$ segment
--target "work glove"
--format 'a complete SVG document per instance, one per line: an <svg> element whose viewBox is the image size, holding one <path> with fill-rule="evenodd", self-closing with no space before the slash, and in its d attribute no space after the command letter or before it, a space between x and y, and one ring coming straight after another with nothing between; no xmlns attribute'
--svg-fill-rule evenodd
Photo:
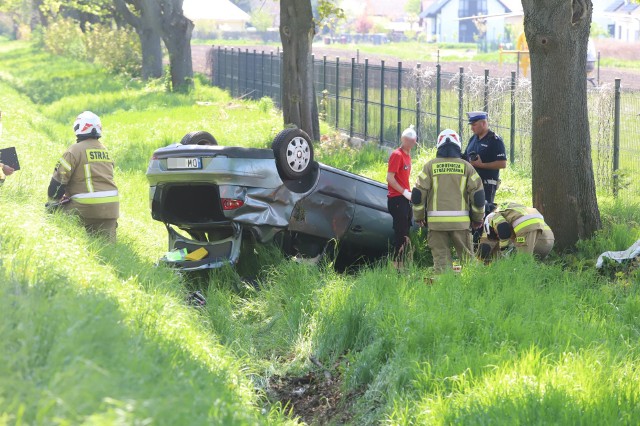
<svg viewBox="0 0 640 426"><path fill-rule="evenodd" d="M409 190L405 189L402 194L407 200L411 201L411 194L412 194Z"/></svg>

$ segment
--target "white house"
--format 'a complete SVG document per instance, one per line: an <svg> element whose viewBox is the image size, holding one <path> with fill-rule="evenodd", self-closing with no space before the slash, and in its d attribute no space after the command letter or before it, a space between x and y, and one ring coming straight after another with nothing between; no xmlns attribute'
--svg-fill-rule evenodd
<svg viewBox="0 0 640 426"><path fill-rule="evenodd" d="M605 9L605 13L614 21L610 30L612 37L618 40L633 42L640 41L640 4L631 2L628 0L615 0Z"/></svg>
<svg viewBox="0 0 640 426"><path fill-rule="evenodd" d="M183 12L185 16L194 22L195 26L194 32L199 31L244 31L246 23L250 21L250 16L228 0L184 0L183 5Z"/></svg>
<svg viewBox="0 0 640 426"><path fill-rule="evenodd" d="M514 12L505 0L439 0L424 10L420 17L431 22L427 24L432 36L439 42L476 42L479 34L478 28L472 19L464 19L476 16L488 15L492 17L485 20L487 42L498 42L503 41L505 32L505 20L508 14Z"/></svg>

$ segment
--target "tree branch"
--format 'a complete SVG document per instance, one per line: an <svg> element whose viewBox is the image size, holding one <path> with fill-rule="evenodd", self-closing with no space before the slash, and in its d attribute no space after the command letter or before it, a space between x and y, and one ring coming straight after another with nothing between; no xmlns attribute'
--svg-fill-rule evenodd
<svg viewBox="0 0 640 426"><path fill-rule="evenodd" d="M117 13L121 14L127 24L131 25L136 31L140 31L142 28L142 22L140 17L135 15L129 8L124 0L114 0L115 7Z"/></svg>

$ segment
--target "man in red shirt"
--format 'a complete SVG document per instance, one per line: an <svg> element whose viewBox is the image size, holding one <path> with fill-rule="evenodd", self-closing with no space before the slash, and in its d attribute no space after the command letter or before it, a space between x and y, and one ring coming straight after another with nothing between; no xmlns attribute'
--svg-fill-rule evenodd
<svg viewBox="0 0 640 426"><path fill-rule="evenodd" d="M411 192L409 184L409 179L411 171L411 149L417 145L417 135L412 124L410 127L404 130L402 134L400 147L393 151L389 159L387 176L388 190L388 209L393 219L393 227L395 235L393 261L394 265L397 269L401 269L404 265L403 261L412 218L412 210L410 202L411 198Z"/></svg>

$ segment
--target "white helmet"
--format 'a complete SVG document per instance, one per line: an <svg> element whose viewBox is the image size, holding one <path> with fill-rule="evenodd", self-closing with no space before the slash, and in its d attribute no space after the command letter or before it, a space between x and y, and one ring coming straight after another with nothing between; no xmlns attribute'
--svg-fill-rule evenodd
<svg viewBox="0 0 640 426"><path fill-rule="evenodd" d="M454 143L457 147L461 149L461 144L459 135L454 131L450 129L445 129L439 134L437 139L436 148L439 148L448 141Z"/></svg>
<svg viewBox="0 0 640 426"><path fill-rule="evenodd" d="M100 118L95 114L89 111L85 111L78 115L74 123L73 128L76 136L86 135L90 135L98 137L102 135L102 130Z"/></svg>

